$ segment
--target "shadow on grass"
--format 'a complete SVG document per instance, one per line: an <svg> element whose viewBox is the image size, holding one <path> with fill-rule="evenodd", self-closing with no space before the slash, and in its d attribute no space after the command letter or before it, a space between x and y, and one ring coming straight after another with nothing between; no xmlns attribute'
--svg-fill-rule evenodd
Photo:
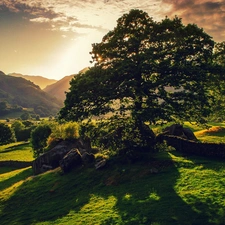
<svg viewBox="0 0 225 225"><path fill-rule="evenodd" d="M19 143L9 147L3 148L5 149L0 150L0 154L2 153L6 153L18 150L23 150L25 146L27 148L31 146L32 145L28 142L23 142L25 143Z"/></svg>
<svg viewBox="0 0 225 225"><path fill-rule="evenodd" d="M4 180L5 181L0 182L1 186L0 184L0 191L4 190L5 189L22 180L24 180L30 176L32 175L32 168L30 167L28 167L24 169L20 169L22 171L17 173L16 172L15 176L13 176L9 178ZM18 169L14 169L10 171L7 172L11 172L17 170L18 170Z"/></svg>
<svg viewBox="0 0 225 225"><path fill-rule="evenodd" d="M0 167L0 175L6 173L11 172L15 170L18 170L18 168L10 167Z"/></svg>
<svg viewBox="0 0 225 225"><path fill-rule="evenodd" d="M193 199L193 204L188 204L178 195L174 189L176 183L180 176L179 171L168 155L166 160L155 160L147 162L132 164L124 164L112 165L100 171L96 171L91 168L79 168L66 175L61 175L59 171L49 172L42 175L36 176L19 186L2 207L2 213L0 210L0 224L20 224L27 225L44 222L47 224L67 224L62 222L64 218L70 219L75 222L71 224L78 224L74 220L82 216L85 222L79 224L125 224L129 225L146 224L156 224L160 225L175 224L193 224L221 224L219 223L210 223L209 221L212 214L212 208L207 204L202 203L196 208L198 201ZM105 206L98 208L98 213L94 207L87 213L82 212L84 206L90 203L92 195L100 199L108 199L112 196L116 200L111 213L107 213L104 209ZM101 214L98 221L94 221L97 214ZM71 219L71 211L76 215ZM193 195L189 198L195 198ZM94 204L97 205L98 201Z"/></svg>

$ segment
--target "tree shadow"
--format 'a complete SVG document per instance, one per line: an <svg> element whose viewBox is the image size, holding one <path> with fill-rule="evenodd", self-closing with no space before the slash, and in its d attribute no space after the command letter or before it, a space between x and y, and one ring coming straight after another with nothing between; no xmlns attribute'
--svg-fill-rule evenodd
<svg viewBox="0 0 225 225"><path fill-rule="evenodd" d="M2 154L18 150L21 150L25 147L29 147L29 142L22 142L24 143L19 143L12 146L7 147L1 150L0 149L0 154Z"/></svg>
<svg viewBox="0 0 225 225"><path fill-rule="evenodd" d="M212 202L208 204L203 203L199 204L197 199L192 195L188 197L191 203L184 201L175 190L174 187L180 176L177 165L173 163L169 154L163 159L153 159L150 161L139 162L134 164L111 164L105 169L98 171L91 168L79 168L66 175L62 175L59 169L36 176L20 185L5 203L0 214L0 222L2 225L7 224L21 224L26 225L46 221L56 224L58 220L68 217L71 212L78 215L84 206L91 202L91 195L106 200L113 196L116 201L112 209L118 215L109 214L107 218L101 218L101 220L95 223L94 217L96 212L92 211L85 214L86 221L92 221L88 224L125 224L130 225L135 224L156 224L160 225L169 224L193 224L220 224L224 211L220 212L221 216L217 222L210 220L213 216L216 210L212 210ZM98 208L98 213L105 213L104 208Z"/></svg>
<svg viewBox="0 0 225 225"><path fill-rule="evenodd" d="M30 176L32 175L32 169L31 167L28 167L23 169L18 169L21 171L17 173L13 176L10 176L10 178L6 179L3 181L1 181L0 190L1 191L5 189L22 180L24 180ZM14 171L19 170L14 168L13 170L7 171L10 172Z"/></svg>

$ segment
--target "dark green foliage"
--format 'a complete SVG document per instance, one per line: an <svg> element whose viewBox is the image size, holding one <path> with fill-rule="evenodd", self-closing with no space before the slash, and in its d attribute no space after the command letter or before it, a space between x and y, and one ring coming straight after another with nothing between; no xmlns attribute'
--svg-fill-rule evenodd
<svg viewBox="0 0 225 225"><path fill-rule="evenodd" d="M27 120L30 119L30 116L29 112L25 112L19 117L23 120Z"/></svg>
<svg viewBox="0 0 225 225"><path fill-rule="evenodd" d="M11 126L14 131L15 135L17 141L26 141L30 139L32 130L35 128L34 124L30 121L25 121L15 120L12 124L12 126Z"/></svg>
<svg viewBox="0 0 225 225"><path fill-rule="evenodd" d="M2 145L10 143L15 141L14 133L13 132L8 125L4 124L5 123L0 123L0 145Z"/></svg>
<svg viewBox="0 0 225 225"><path fill-rule="evenodd" d="M224 98L225 92L225 42L220 42L222 43L216 43L215 45L213 57L214 69L213 68L211 79L209 83L210 89L213 96L211 100L211 104L212 112L210 120L217 121L217 122L222 121L225 119L225 112L224 114L225 102Z"/></svg>
<svg viewBox="0 0 225 225"><path fill-rule="evenodd" d="M92 55L95 66L84 74L81 74L72 80L70 90L67 94L67 98L65 102L65 106L61 111L61 116L69 120L74 119L74 120L86 118L92 115L98 116L105 115L109 112L116 113L122 115L130 115L139 124L146 121L155 122L160 119L169 121L178 119L199 121L209 114L209 110L208 97L209 93L206 85L212 59L212 52L214 43L209 35L195 25L190 25L184 26L179 18L169 19L168 17L160 22L153 21L145 12L138 10L131 10L129 14L125 14L117 20L117 25L114 29L104 36L101 43L93 44Z"/></svg>
<svg viewBox="0 0 225 225"><path fill-rule="evenodd" d="M47 145L47 140L51 133L51 129L49 125L47 124L42 124L38 126L31 132L31 141L34 152L34 156L35 158L39 156L40 154L44 153L44 149Z"/></svg>
<svg viewBox="0 0 225 225"><path fill-rule="evenodd" d="M210 73L213 66L212 62L214 42L211 37L195 25L188 24L187 26L183 25L181 19L176 17L173 19L166 18L160 22L155 22L144 12L140 10L131 10L128 14L124 14L117 22L117 26L111 31L104 36L101 43L93 44L92 55L94 66L85 73L81 73L72 80L70 90L66 96L65 105L60 112L60 118L68 120L81 120L94 116L111 118L112 120L122 117L127 118L131 117L132 126L128 125L122 130L131 129L134 135L129 137L129 143L125 146L131 146L138 145L143 148L145 141L142 125L146 122L155 123L159 120L164 121L194 121L202 123L209 114L210 110L209 100L210 94L208 82ZM118 129L113 126L113 130ZM116 123L120 123L119 119Z"/></svg>
<svg viewBox="0 0 225 225"><path fill-rule="evenodd" d="M90 122L82 123L81 128L81 136L88 136L92 140L92 144L99 147L103 149L108 149L116 153L117 153L121 150L125 151L129 149L130 150L149 151L153 146L155 142L155 136L153 132L147 125L143 124L141 126L137 127L134 120L130 118L117 117L110 120L104 120L95 122Z"/></svg>

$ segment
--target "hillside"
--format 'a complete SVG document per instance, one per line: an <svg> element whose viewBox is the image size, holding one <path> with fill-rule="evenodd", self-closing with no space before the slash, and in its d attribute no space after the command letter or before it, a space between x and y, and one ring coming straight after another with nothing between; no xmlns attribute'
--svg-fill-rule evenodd
<svg viewBox="0 0 225 225"><path fill-rule="evenodd" d="M6 75L2 72L0 72L0 102L5 102L7 107L14 108L33 108L33 112L41 116L55 115L59 110L62 106L62 102L51 96L45 92L40 89L41 88L30 81L23 78Z"/></svg>
<svg viewBox="0 0 225 225"><path fill-rule="evenodd" d="M65 91L66 93L69 90L70 84L71 79L75 76L73 73L73 75L67 76L66 76L60 80L53 84L49 85L45 88L43 90L47 93L51 95L56 97L58 99L62 101L64 101L66 97Z"/></svg>
<svg viewBox="0 0 225 225"><path fill-rule="evenodd" d="M93 165L78 166L68 173L63 173L60 167L34 177L31 167L8 166L7 160L21 160L25 161L32 160L29 143L15 143L0 147L0 225L14 224L33 225L53 225L94 224L109 225L113 224L124 225L172 225L176 224L185 225L195 224L218 225L224 224L225 214L224 188L225 182L224 174L225 174L224 160L195 156L188 154L184 155L162 144L160 152L139 152L139 160L133 163L122 156L111 156L105 167L97 171ZM224 124L213 124L206 136L214 135L222 142L221 130L224 138ZM205 131L193 124L186 123L195 133L203 135ZM96 158L105 152L95 154Z"/></svg>
<svg viewBox="0 0 225 225"><path fill-rule="evenodd" d="M105 225L116 224L139 225L143 224L168 225L181 224L185 225L196 224L201 224L216 225L224 224L225 206L224 197L225 191L224 187L225 183L224 174L225 170L223 161L189 157L184 157L174 152L165 152L156 155L149 161L132 164L115 164L111 163L107 168L97 171L93 168L82 167L74 170L68 174L64 174L58 169L37 176L33 176L32 169L28 167L23 169L13 169L1 167L0 172L0 225L17 224L32 225L41 225L62 224L66 225L77 224L100 224Z"/></svg>
<svg viewBox="0 0 225 225"><path fill-rule="evenodd" d="M29 80L40 87L42 89L43 89L47 86L55 83L56 81L57 83L57 80L51 79L46 78L41 76L25 75L17 73L11 73L8 75L16 77L21 77L27 80Z"/></svg>

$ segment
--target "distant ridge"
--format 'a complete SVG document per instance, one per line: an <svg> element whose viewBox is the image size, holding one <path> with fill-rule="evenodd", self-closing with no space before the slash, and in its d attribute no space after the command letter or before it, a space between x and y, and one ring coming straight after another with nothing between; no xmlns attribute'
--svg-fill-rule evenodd
<svg viewBox="0 0 225 225"><path fill-rule="evenodd" d="M13 107L17 107L33 109L33 113L43 116L55 115L60 109L63 105L61 101L52 96L40 89L40 87L32 82L21 77L16 77L4 74L1 70L0 73L0 102L6 102L8 106Z"/></svg>
<svg viewBox="0 0 225 225"><path fill-rule="evenodd" d="M68 91L70 86L70 82L75 75L75 74L67 76L66 76L60 80L53 84L49 85L45 88L42 90L49 94L55 97L63 102L65 102L64 101L66 97L65 91L66 92Z"/></svg>
<svg viewBox="0 0 225 225"><path fill-rule="evenodd" d="M21 77L27 80L29 80L40 87L42 89L46 88L45 87L54 83L58 81L54 79L49 79L42 76L25 75L18 73L11 73L9 74L8 75L16 77Z"/></svg>
<svg viewBox="0 0 225 225"><path fill-rule="evenodd" d="M55 97L63 102L66 98L66 92L68 92L70 87L70 81L78 74L71 74L73 75L66 76L60 80L56 82L54 84L48 85L46 88L42 89L49 94ZM87 67L83 69L78 73L85 73L85 72L90 69Z"/></svg>

